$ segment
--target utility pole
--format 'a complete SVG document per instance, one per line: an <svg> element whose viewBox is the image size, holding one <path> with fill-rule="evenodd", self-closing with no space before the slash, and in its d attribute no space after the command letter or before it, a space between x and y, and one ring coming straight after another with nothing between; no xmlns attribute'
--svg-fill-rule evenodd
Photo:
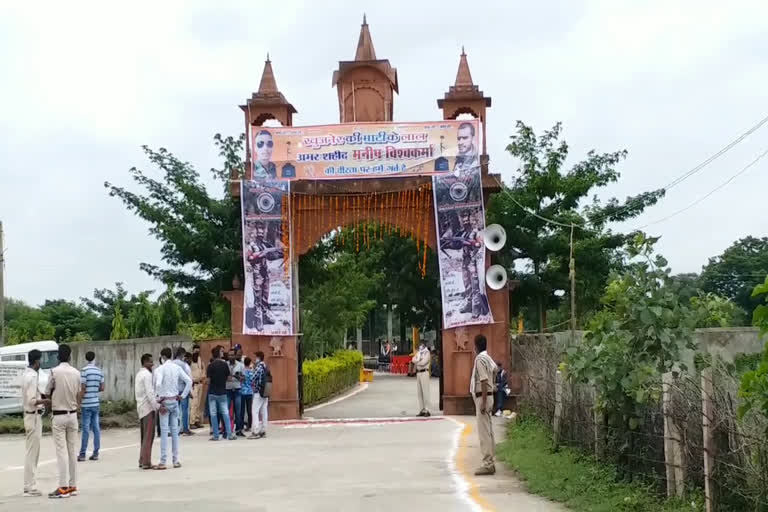
<svg viewBox="0 0 768 512"><path fill-rule="evenodd" d="M575 279L575 260L573 254L573 244L574 224L571 225L570 240L569 274L571 287L571 317L570 321L571 335L571 343L573 347L575 344L576 318L576 301L575 294L576 290Z"/></svg>
<svg viewBox="0 0 768 512"><path fill-rule="evenodd" d="M2 221L0 221L0 347L3 347L5 343L5 313L4 309L5 305L4 286L4 256L3 233Z"/></svg>

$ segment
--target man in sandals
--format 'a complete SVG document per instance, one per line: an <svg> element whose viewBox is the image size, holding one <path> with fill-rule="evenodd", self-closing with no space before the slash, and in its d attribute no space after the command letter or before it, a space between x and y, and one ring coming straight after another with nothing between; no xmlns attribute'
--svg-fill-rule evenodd
<svg viewBox="0 0 768 512"><path fill-rule="evenodd" d="M158 406L155 396L152 373L153 359L151 354L146 353L141 356L141 368L135 378L135 397L138 415L140 422L140 438L141 442L140 446L139 465L140 469L152 469L151 456L152 446L155 436L156 410Z"/></svg>

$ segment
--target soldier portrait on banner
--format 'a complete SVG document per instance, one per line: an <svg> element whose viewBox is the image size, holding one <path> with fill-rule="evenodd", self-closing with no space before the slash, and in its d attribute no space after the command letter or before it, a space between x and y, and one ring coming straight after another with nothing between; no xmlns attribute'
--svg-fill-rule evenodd
<svg viewBox="0 0 768 512"><path fill-rule="evenodd" d="M483 239L485 224L479 163L469 127L459 127L458 134L461 155L463 129L470 140L465 141L464 160L457 159L453 173L433 178L438 246L438 258L440 275L444 329L466 325L492 323L492 318L485 286L485 250Z"/></svg>
<svg viewBox="0 0 768 512"><path fill-rule="evenodd" d="M289 335L293 332L292 290L288 235L289 220L287 207L289 182L266 179L243 181L241 192L244 278L244 302L243 333L254 335Z"/></svg>

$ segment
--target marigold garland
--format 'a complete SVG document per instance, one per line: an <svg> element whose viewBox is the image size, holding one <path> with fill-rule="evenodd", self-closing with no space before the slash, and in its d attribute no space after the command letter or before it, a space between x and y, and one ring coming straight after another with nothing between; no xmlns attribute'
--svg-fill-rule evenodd
<svg viewBox="0 0 768 512"><path fill-rule="evenodd" d="M368 200L366 201L365 210L366 219L365 224L365 247L370 250L371 246L371 210L371 204L373 201L373 196L368 195Z"/></svg>

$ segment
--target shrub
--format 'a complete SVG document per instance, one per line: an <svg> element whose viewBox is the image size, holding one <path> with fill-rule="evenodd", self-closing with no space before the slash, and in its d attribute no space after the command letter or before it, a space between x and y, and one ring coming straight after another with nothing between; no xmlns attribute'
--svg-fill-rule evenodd
<svg viewBox="0 0 768 512"><path fill-rule="evenodd" d="M358 382L363 362L362 353L355 351L339 350L332 356L304 362L302 366L303 378L303 404L309 405L323 400L352 386Z"/></svg>

